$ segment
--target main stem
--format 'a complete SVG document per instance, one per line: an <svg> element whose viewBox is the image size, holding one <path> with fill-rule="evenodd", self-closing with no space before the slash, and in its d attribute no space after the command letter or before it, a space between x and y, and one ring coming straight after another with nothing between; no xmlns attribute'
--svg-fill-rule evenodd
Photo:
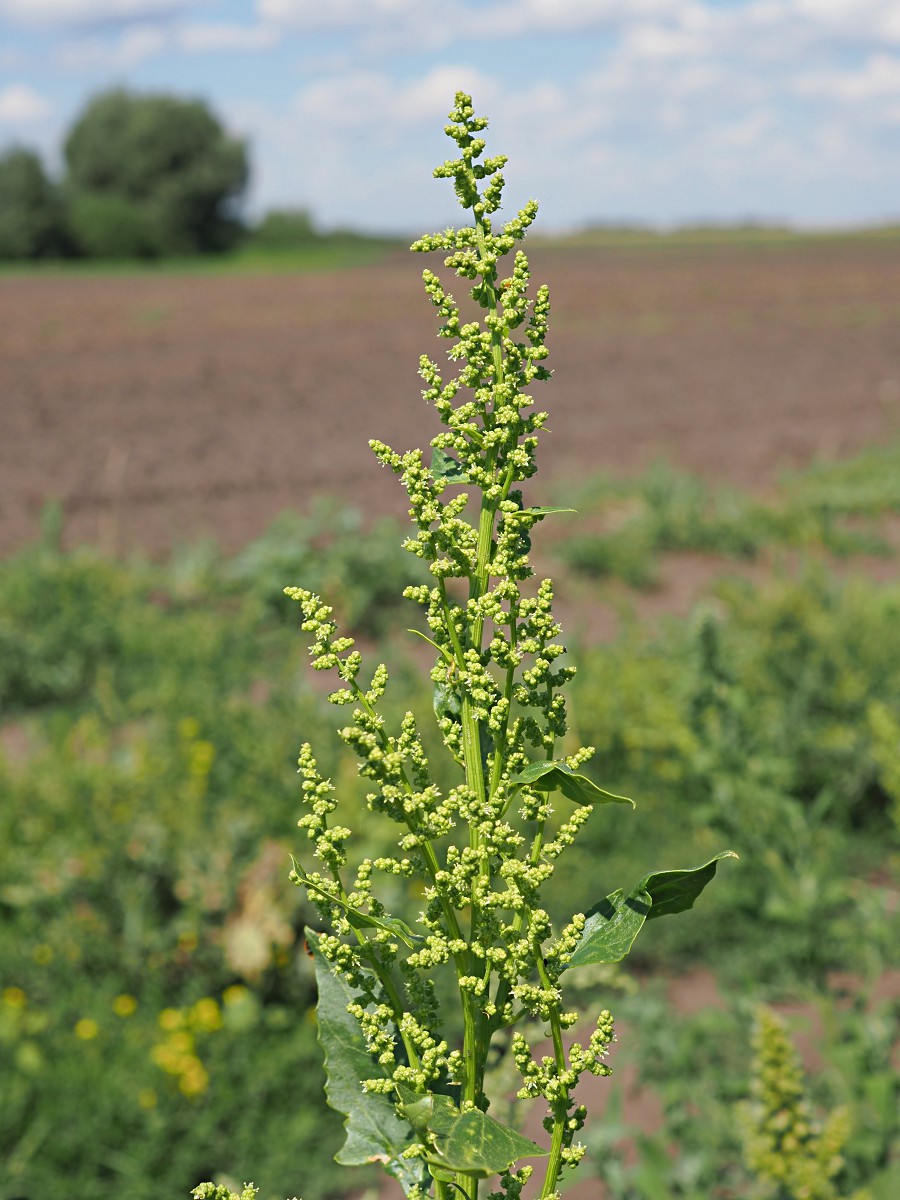
<svg viewBox="0 0 900 1200"><path fill-rule="evenodd" d="M464 1100L478 1107L483 1105L483 1084L490 1034L481 1003L464 1004L464 1037L463 1056L465 1071ZM482 756L480 723L474 713L471 700L466 692L462 707L463 749L467 785L474 799L476 812L485 804L487 797ZM470 579L470 600L479 600L489 587L489 566L498 501L487 495L482 488L475 570ZM482 849L477 819L469 821L469 849L481 860L479 874L473 881L470 892L470 948L477 943L480 919L477 896L481 882L490 877L490 864ZM487 289L488 311L496 319L498 312L494 267L486 262L487 253L486 232L483 214L474 212L477 243L483 266L482 278ZM491 322L492 352L495 388L502 385L504 376L502 340L495 320ZM484 618L480 611L475 617L469 632L468 649L482 653ZM461 1172L457 1176L457 1185L473 1200L477 1200L479 1182L478 1177ZM497 449L492 446L488 451L484 467L489 477L493 478L497 463ZM503 748L496 746L495 751L494 775ZM485 411L485 428L490 415Z"/></svg>

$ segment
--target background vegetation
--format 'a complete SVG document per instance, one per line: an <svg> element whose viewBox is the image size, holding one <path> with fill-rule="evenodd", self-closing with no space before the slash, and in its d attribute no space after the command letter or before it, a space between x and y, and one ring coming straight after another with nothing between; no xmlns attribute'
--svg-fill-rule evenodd
<svg viewBox="0 0 900 1200"><path fill-rule="evenodd" d="M374 850L387 833L365 810L355 770L327 734L335 722L304 662L304 641L281 587L294 582L322 591L393 669L393 704L427 710L418 640L401 631L415 616L397 596L416 568L390 521L366 529L359 515L329 503L306 515L287 515L236 557L205 544L183 547L165 563L110 560L89 547L61 549L61 513L48 509L42 541L0 564L0 1028L2 1200L95 1200L181 1196L201 1178L247 1172L269 1200L334 1196L348 1186L330 1159L340 1140L336 1117L324 1108L300 893L286 884L299 804L291 760L304 739L336 751L321 767L360 805L359 823ZM627 824L599 811L565 881L561 907L588 906L603 891L634 882L655 859L695 866L726 842L742 855L687 922L659 923L623 972L603 968L587 985L604 993L623 1024L618 1064L631 1062L662 1107L657 1132L629 1131L620 1072L605 1121L594 1123L592 1162L618 1200L770 1195L744 1162L739 1102L751 1095L753 1007L758 1000L805 1002L819 1029L809 1089L814 1114L846 1109L849 1133L831 1195L848 1196L864 1185L877 1200L898 1194L898 1001L874 999L897 964L900 809L900 586L847 570L845 554L874 548L891 556L900 448L896 444L795 476L766 506L736 493L720 494L661 467L626 484L598 479L581 500L583 519L599 525L590 554L572 537L552 569L588 570L625 612L615 641L580 648L572 704L577 738L596 745L596 782L635 797L639 808ZM755 583L735 576L712 586L689 618L644 626L628 618L626 580L649 586L660 554L687 547L760 558L768 568ZM666 976L713 971L720 1007L676 1015L664 998ZM604 531L611 505L628 516ZM422 898L399 895L414 910Z"/></svg>
<svg viewBox="0 0 900 1200"><path fill-rule="evenodd" d="M64 139L65 172L59 181L50 179L38 154L19 146L0 154L0 260L27 262L58 259L143 260L180 258L222 252L243 245L252 258L267 260L319 248L358 249L385 241L344 230L321 234L306 209L275 210L250 227L242 219L240 203L249 179L249 160L245 144L229 136L204 101L115 89L92 98Z"/></svg>
<svg viewBox="0 0 900 1200"><path fill-rule="evenodd" d="M198 257L222 259L226 269L313 269L364 262L405 241L342 228L323 230L308 209L298 207L275 209L248 221L241 205L251 175L247 145L229 136L206 102L162 93L142 93L116 88L91 98L64 138L64 171L59 179L50 177L38 152L16 145L0 153L0 263L26 264L72 262L129 263L158 260L195 262ZM876 226L843 233L803 233L773 225L749 223L744 225L682 227L666 233L645 226L601 225L578 230L564 240L574 247L660 251L701 247L742 246L761 249L797 243L814 246L822 240L872 241L897 239L897 225Z"/></svg>

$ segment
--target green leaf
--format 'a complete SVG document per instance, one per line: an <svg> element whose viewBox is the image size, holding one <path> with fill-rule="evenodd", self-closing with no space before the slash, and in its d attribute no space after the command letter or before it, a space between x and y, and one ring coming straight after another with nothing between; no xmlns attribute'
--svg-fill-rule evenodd
<svg viewBox="0 0 900 1200"><path fill-rule="evenodd" d="M435 480L444 480L452 484L471 483L463 467L452 456L442 449L436 447L433 451L430 471Z"/></svg>
<svg viewBox="0 0 900 1200"><path fill-rule="evenodd" d="M438 720L446 716L456 723L460 724L463 703L461 692L456 688L444 681L439 681L434 685L432 702L435 715Z"/></svg>
<svg viewBox="0 0 900 1200"><path fill-rule="evenodd" d="M690 909L702 891L715 875L718 863L722 858L739 858L735 852L728 850L720 853L703 866L692 870L674 870L655 872L641 881L651 897L652 907L647 919L678 913Z"/></svg>
<svg viewBox="0 0 900 1200"><path fill-rule="evenodd" d="M724 851L702 866L694 869L653 872L644 877L627 896L620 888L593 907L588 914L581 940L567 965L567 969L591 964L620 962L628 953L646 920L689 910L706 885L715 875L718 863L723 858L738 857L733 851Z"/></svg>
<svg viewBox="0 0 900 1200"><path fill-rule="evenodd" d="M564 763L559 761L538 761L531 764L509 781L512 792L526 786L535 791L542 792L561 791L564 796L578 804L619 803L629 804L634 808L634 802L630 798L611 793L599 787L586 777L575 772Z"/></svg>
<svg viewBox="0 0 900 1200"><path fill-rule="evenodd" d="M378 917L362 913L317 884L305 871L292 856L293 871L299 884L316 893L343 909L351 926L356 929L381 929L403 942L408 948L413 949L422 939L404 922L398 918Z"/></svg>
<svg viewBox="0 0 900 1200"><path fill-rule="evenodd" d="M447 1178L448 1172L463 1171L484 1179L503 1171L520 1158L545 1156L548 1151L477 1109L461 1113L449 1097L441 1094L420 1094L401 1084L398 1088L400 1110L424 1140L432 1143L437 1157L428 1160L429 1169L435 1178Z"/></svg>
<svg viewBox="0 0 900 1200"><path fill-rule="evenodd" d="M505 514L506 519L516 519L523 516L540 518L549 515L561 513L577 513L576 509L561 507L533 507L520 509L516 512Z"/></svg>
<svg viewBox="0 0 900 1200"><path fill-rule="evenodd" d="M414 628L409 628L405 631L421 638L428 643L449 663L453 662L452 656L448 650L439 646L432 639L422 632Z"/></svg>
<svg viewBox="0 0 900 1200"><path fill-rule="evenodd" d="M485 1178L504 1171L519 1158L545 1156L548 1152L529 1139L498 1122L478 1109L458 1114L446 1132L435 1133L435 1143L440 1159L440 1165L452 1170L470 1173Z"/></svg>
<svg viewBox="0 0 900 1200"><path fill-rule="evenodd" d="M398 1109L403 1117L408 1120L415 1130L422 1135L426 1133L446 1133L459 1114L459 1110L450 1097L440 1093L419 1093L402 1083L397 1085L397 1091L400 1098Z"/></svg>
<svg viewBox="0 0 900 1200"><path fill-rule="evenodd" d="M388 1076L386 1071L369 1052L358 1022L346 1009L349 1004L358 1000L358 995L332 966L319 949L319 935L307 928L306 937L314 957L318 992L318 1038L325 1057L327 1099L330 1106L345 1116L346 1141L335 1157L340 1164L355 1165L378 1162L400 1183L406 1193L425 1182L421 1163L400 1158L401 1153L414 1138L412 1127L397 1116L392 1100L387 1096L363 1092L360 1080Z"/></svg>

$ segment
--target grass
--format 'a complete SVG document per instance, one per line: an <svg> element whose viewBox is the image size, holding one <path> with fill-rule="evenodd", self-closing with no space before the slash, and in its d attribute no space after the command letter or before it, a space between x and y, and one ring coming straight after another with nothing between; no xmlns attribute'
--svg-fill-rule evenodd
<svg viewBox="0 0 900 1200"><path fill-rule="evenodd" d="M250 241L234 251L215 255L143 261L76 260L49 260L30 263L0 262L0 280L61 275L67 277L150 275L227 275L301 273L337 270L376 264L399 248L405 249L411 239L348 232L322 235L308 244L281 250L256 246ZM596 249L674 252L725 249L755 250L780 249L818 250L830 246L880 246L900 243L900 225L844 230L802 231L776 227L748 225L744 226L698 226L659 231L650 228L601 226L551 237L535 236L529 240L536 247L570 250Z"/></svg>
<svg viewBox="0 0 900 1200"><path fill-rule="evenodd" d="M840 558L866 554L890 557L895 553L888 520L900 511L900 439L895 439L844 461L817 461L805 470L785 476L769 498L757 498L732 488L709 485L693 475L659 462L637 477L595 476L574 501L586 530L560 541L559 556L571 569L592 579L618 579L635 588L649 591L658 584L661 554L691 551L733 560L751 561L784 548Z"/></svg>
<svg viewBox="0 0 900 1200"><path fill-rule="evenodd" d="M889 225L852 229L799 230L785 227L750 224L742 225L711 225L684 226L666 231L646 227L602 226L590 227L553 238L543 238L544 243L572 249L586 248L677 251L695 249L803 249L816 250L826 246L869 245L877 246L900 242L900 225Z"/></svg>
<svg viewBox="0 0 900 1200"><path fill-rule="evenodd" d="M39 277L81 277L185 275L208 276L324 272L370 265L380 262L402 243L393 239L344 237L338 235L295 248L279 250L248 245L232 252L214 255L141 261L77 260L44 260L24 265L20 263L0 263L0 280Z"/></svg>

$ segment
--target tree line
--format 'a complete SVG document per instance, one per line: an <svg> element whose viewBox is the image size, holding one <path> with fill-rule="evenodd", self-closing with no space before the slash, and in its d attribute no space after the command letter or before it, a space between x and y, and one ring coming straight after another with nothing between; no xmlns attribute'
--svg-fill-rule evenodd
<svg viewBox="0 0 900 1200"><path fill-rule="evenodd" d="M63 147L64 173L59 181L50 178L39 155L27 147L14 147L0 155L0 260L29 260L59 257L118 258L149 258L213 253L231 248L246 232L240 218L240 204L250 176L247 143L229 135L205 103L162 94L140 94L117 88L93 98L68 131ZM316 237L308 212L300 210L270 213L253 234L263 244L296 244Z"/></svg>

